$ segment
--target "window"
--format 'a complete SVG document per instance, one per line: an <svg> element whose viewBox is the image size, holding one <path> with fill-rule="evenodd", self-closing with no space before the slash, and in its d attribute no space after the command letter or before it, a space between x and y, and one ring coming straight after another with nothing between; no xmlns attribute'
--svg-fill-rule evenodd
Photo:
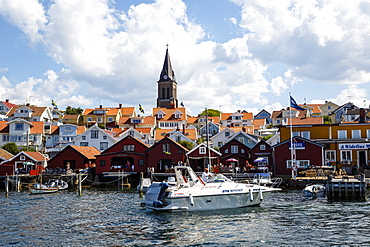
<svg viewBox="0 0 370 247"><path fill-rule="evenodd" d="M107 138L106 134L105 136L104 134L103 139L106 140Z"/></svg>
<svg viewBox="0 0 370 247"><path fill-rule="evenodd" d="M341 150L341 161L350 161L352 160L351 153L352 155L351 150Z"/></svg>
<svg viewBox="0 0 370 247"><path fill-rule="evenodd" d="M24 130L24 124L22 123L15 123L15 130Z"/></svg>
<svg viewBox="0 0 370 247"><path fill-rule="evenodd" d="M338 130L338 139L346 139L347 137L347 131L345 130Z"/></svg>
<svg viewBox="0 0 370 247"><path fill-rule="evenodd" d="M301 137L305 138L306 139L310 139L310 131L302 131L301 133Z"/></svg>
<svg viewBox="0 0 370 247"><path fill-rule="evenodd" d="M100 150L104 150L108 148L108 142L100 142Z"/></svg>
<svg viewBox="0 0 370 247"><path fill-rule="evenodd" d="M9 135L8 134L4 134L2 140L4 142L9 142Z"/></svg>
<svg viewBox="0 0 370 247"><path fill-rule="evenodd" d="M222 142L218 142L218 147L222 147L223 143Z"/></svg>
<svg viewBox="0 0 370 247"><path fill-rule="evenodd" d="M123 145L123 151L135 151L135 145Z"/></svg>
<svg viewBox="0 0 370 247"><path fill-rule="evenodd" d="M370 138L370 129L368 129L366 130L367 136L367 138Z"/></svg>
<svg viewBox="0 0 370 247"><path fill-rule="evenodd" d="M141 123L141 120L139 119L134 119L133 118L132 123L136 123L137 124Z"/></svg>
<svg viewBox="0 0 370 247"><path fill-rule="evenodd" d="M169 143L165 143L163 144L162 145L162 152L165 153L170 153L170 147Z"/></svg>
<svg viewBox="0 0 370 247"><path fill-rule="evenodd" d="M98 130L92 130L91 133L91 139L98 139L99 135L97 134L99 134Z"/></svg>
<svg viewBox="0 0 370 247"><path fill-rule="evenodd" d="M88 142L80 142L80 146L88 146Z"/></svg>
<svg viewBox="0 0 370 247"><path fill-rule="evenodd" d="M238 140L239 142L244 144L244 138L243 137L239 137Z"/></svg>
<svg viewBox="0 0 370 247"><path fill-rule="evenodd" d="M90 122L92 122L92 117L87 117L87 121Z"/></svg>
<svg viewBox="0 0 370 247"><path fill-rule="evenodd" d="M361 131L359 130L352 130L352 139L359 138L361 138Z"/></svg>
<svg viewBox="0 0 370 247"><path fill-rule="evenodd" d="M82 140L86 140L86 136L82 136Z"/></svg>
<svg viewBox="0 0 370 247"><path fill-rule="evenodd" d="M106 160L100 160L100 167L105 167L106 165Z"/></svg>
<svg viewBox="0 0 370 247"><path fill-rule="evenodd" d="M297 163L298 168L306 168L310 166L310 161L308 160L296 160L296 165ZM287 160L286 163L286 168L289 169L292 167L291 162L291 160Z"/></svg>
<svg viewBox="0 0 370 247"><path fill-rule="evenodd" d="M23 155L21 155L20 158L20 160L25 160L25 156Z"/></svg>
<svg viewBox="0 0 370 247"><path fill-rule="evenodd" d="M238 146L236 145L232 145L231 148L231 153L238 153Z"/></svg>
<svg viewBox="0 0 370 247"><path fill-rule="evenodd" d="M113 117L108 117L108 122L113 122Z"/></svg>
<svg viewBox="0 0 370 247"><path fill-rule="evenodd" d="M225 152L226 154L229 153L228 149L225 149Z"/></svg>
<svg viewBox="0 0 370 247"><path fill-rule="evenodd" d="M175 114L175 118L178 119L181 117L180 114L176 113L178 114Z"/></svg>
<svg viewBox="0 0 370 247"><path fill-rule="evenodd" d="M134 131L129 131L129 133L128 134L133 137L134 137Z"/></svg>
<svg viewBox="0 0 370 247"><path fill-rule="evenodd" d="M0 110L4 110L4 107L2 106L0 106Z"/></svg>
<svg viewBox="0 0 370 247"><path fill-rule="evenodd" d="M71 126L66 126L65 129L66 132L71 132L72 130Z"/></svg>
<svg viewBox="0 0 370 247"><path fill-rule="evenodd" d="M225 137L226 137L230 136L230 132L225 132Z"/></svg>
<svg viewBox="0 0 370 247"><path fill-rule="evenodd" d="M164 118L163 117L163 114L159 114L156 116L160 119Z"/></svg>
<svg viewBox="0 0 370 247"><path fill-rule="evenodd" d="M102 123L103 121L102 117L98 117L97 120L98 123Z"/></svg>
<svg viewBox="0 0 370 247"><path fill-rule="evenodd" d="M260 149L261 151L266 150L266 145L265 144L261 144L260 147Z"/></svg>
<svg viewBox="0 0 370 247"><path fill-rule="evenodd" d="M330 162L332 161L336 161L336 155L335 150L329 150L325 151L325 160Z"/></svg>
<svg viewBox="0 0 370 247"><path fill-rule="evenodd" d="M200 147L199 150L199 154L206 154L206 148L204 147Z"/></svg>
<svg viewBox="0 0 370 247"><path fill-rule="evenodd" d="M145 160L141 159L139 161L139 166L144 166L144 161Z"/></svg>

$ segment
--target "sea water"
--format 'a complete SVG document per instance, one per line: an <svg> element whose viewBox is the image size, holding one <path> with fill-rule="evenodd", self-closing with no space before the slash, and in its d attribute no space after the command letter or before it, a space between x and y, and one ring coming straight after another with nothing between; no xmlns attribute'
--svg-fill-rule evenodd
<svg viewBox="0 0 370 247"><path fill-rule="evenodd" d="M83 191L82 197L75 191L62 191L54 194L42 195L31 195L26 191L18 193L11 191L8 197L0 190L0 246L361 246L370 246L370 238L368 234L370 227L370 202L329 202L324 198L312 199L302 198L300 190L287 190L273 193L260 206L229 210L219 210L192 212L156 212L141 209L140 204L142 198L133 191L102 190L90 189Z"/></svg>

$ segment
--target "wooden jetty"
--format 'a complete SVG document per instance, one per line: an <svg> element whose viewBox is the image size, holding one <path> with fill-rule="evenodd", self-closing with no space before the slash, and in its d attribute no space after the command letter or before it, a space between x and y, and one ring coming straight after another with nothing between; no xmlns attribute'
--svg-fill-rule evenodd
<svg viewBox="0 0 370 247"><path fill-rule="evenodd" d="M334 178L329 175L326 184L326 194L328 200L336 201L340 200L341 201L366 201L366 195L367 185L365 179L365 175L361 173L359 178L350 178L347 176L342 176L342 178Z"/></svg>

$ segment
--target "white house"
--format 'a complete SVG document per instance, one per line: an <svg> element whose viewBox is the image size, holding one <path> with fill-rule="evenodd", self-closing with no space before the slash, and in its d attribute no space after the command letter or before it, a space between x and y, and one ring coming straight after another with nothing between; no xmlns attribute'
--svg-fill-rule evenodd
<svg viewBox="0 0 370 247"><path fill-rule="evenodd" d="M234 137L235 131L230 128L226 127L218 133L210 138L213 147L222 147L233 135Z"/></svg>
<svg viewBox="0 0 370 247"><path fill-rule="evenodd" d="M118 141L119 140L114 137L115 133L116 132L104 130L100 128L95 124L83 133L75 138L75 145L80 146L93 146L97 149L101 151L103 151Z"/></svg>
<svg viewBox="0 0 370 247"><path fill-rule="evenodd" d="M10 142L14 142L18 146L33 146L42 147L42 144L44 132L44 122L30 122L20 118L18 118L8 122L6 121L1 121L0 126L0 136L1 134L0 143L0 147Z"/></svg>

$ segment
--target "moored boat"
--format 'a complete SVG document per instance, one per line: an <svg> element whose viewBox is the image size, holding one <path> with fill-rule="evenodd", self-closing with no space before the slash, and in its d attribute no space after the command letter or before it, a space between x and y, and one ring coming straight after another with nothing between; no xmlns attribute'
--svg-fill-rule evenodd
<svg viewBox="0 0 370 247"><path fill-rule="evenodd" d="M313 197L311 198L324 197L326 194L326 188L324 185L318 184L308 184L302 191L302 195L305 197Z"/></svg>
<svg viewBox="0 0 370 247"><path fill-rule="evenodd" d="M49 187L45 185L39 184L34 184L34 186L29 188L31 194L45 194L58 192L59 188L57 187Z"/></svg>
<svg viewBox="0 0 370 247"><path fill-rule="evenodd" d="M231 180L221 174L217 174L211 177L207 183L197 176L189 166L175 166L176 183L172 185L165 182L153 182L147 190L142 206L159 211L188 211L205 210L222 209L237 208L260 205L267 197L272 192L280 190L279 188L268 187L257 184L252 184L238 183Z"/></svg>

